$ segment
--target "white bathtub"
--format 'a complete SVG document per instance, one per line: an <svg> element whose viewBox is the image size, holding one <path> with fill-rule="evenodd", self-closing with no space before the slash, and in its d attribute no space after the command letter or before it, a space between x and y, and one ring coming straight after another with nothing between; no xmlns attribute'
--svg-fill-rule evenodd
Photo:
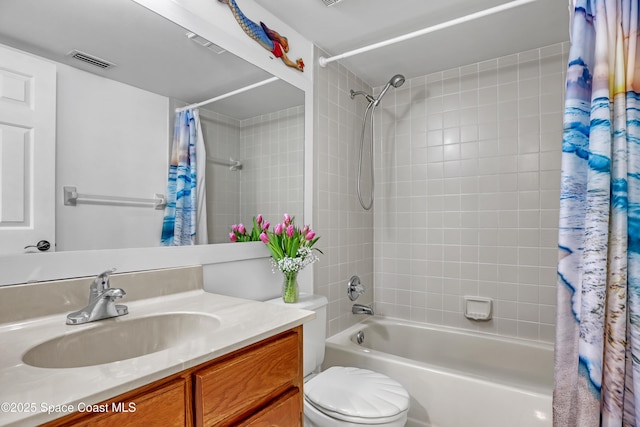
<svg viewBox="0 0 640 427"><path fill-rule="evenodd" d="M328 339L326 343L326 354L323 368L331 366L353 366L371 369L385 374L401 382L411 395L408 426L461 427L507 427L552 426L553 345L498 337L494 335L469 332L457 329L415 323L402 320L372 317ZM363 345L356 344L356 334L360 331L364 333Z"/></svg>

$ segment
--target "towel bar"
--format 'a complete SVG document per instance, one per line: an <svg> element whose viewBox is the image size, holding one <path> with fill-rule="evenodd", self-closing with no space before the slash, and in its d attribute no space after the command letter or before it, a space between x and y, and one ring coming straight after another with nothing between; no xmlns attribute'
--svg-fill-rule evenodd
<svg viewBox="0 0 640 427"><path fill-rule="evenodd" d="M166 203L166 199L163 194L155 193L153 198L140 198L116 196L98 195L94 195L78 193L76 186L63 186L64 204L66 206L76 206L78 202L82 203L93 204L119 205L132 206L137 206L152 205L157 210L165 209Z"/></svg>
<svg viewBox="0 0 640 427"><path fill-rule="evenodd" d="M208 162L219 165L228 166L230 170L234 171L238 170L242 170L243 166L243 164L239 161L232 158L228 160L212 157L207 157L207 162Z"/></svg>

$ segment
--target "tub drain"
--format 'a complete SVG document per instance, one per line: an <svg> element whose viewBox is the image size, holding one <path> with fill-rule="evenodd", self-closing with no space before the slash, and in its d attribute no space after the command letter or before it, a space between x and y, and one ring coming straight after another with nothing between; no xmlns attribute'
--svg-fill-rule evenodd
<svg viewBox="0 0 640 427"><path fill-rule="evenodd" d="M364 332L362 331L358 331L356 335L356 340L357 344L361 345L363 342L365 337L364 336Z"/></svg>

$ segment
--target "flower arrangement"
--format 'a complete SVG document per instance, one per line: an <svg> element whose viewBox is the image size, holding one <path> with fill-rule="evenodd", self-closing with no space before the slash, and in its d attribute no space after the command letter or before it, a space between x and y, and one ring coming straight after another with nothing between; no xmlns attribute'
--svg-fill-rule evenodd
<svg viewBox="0 0 640 427"><path fill-rule="evenodd" d="M277 224L272 232L266 228L259 234L259 238L268 248L272 256L272 262L275 273L276 268L284 274L285 278L283 286L283 298L285 302L297 302L298 297L297 276L298 272L308 265L318 260L318 256L313 251L323 252L313 247L320 237L307 225L302 228L296 227L292 218L285 213L282 223Z"/></svg>
<svg viewBox="0 0 640 427"><path fill-rule="evenodd" d="M260 234L268 230L271 224L267 221L264 221L262 216L263 215L259 214L255 217L253 217L253 226L251 232L247 233L246 227L241 223L232 225L232 230L229 234L229 238L231 242L240 242L257 241L261 240L260 238Z"/></svg>

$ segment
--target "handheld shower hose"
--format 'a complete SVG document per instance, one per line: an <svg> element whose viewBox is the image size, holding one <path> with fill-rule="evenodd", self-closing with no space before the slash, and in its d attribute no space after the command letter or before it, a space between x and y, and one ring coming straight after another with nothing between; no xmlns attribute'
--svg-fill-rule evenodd
<svg viewBox="0 0 640 427"><path fill-rule="evenodd" d="M357 187L357 193L360 204L365 210L370 210L373 205L375 181L373 156L374 134L374 115L375 109L378 105L383 97L391 86L398 89L405 81L405 77L399 74L393 76L381 91L377 98L374 98L370 95L362 91L350 91L350 96L352 100L357 95L362 95L367 99L368 105L363 116L360 141ZM370 169L371 189L369 203L364 202L361 192L362 171L364 144L365 131L367 120L367 113L370 117Z"/></svg>

